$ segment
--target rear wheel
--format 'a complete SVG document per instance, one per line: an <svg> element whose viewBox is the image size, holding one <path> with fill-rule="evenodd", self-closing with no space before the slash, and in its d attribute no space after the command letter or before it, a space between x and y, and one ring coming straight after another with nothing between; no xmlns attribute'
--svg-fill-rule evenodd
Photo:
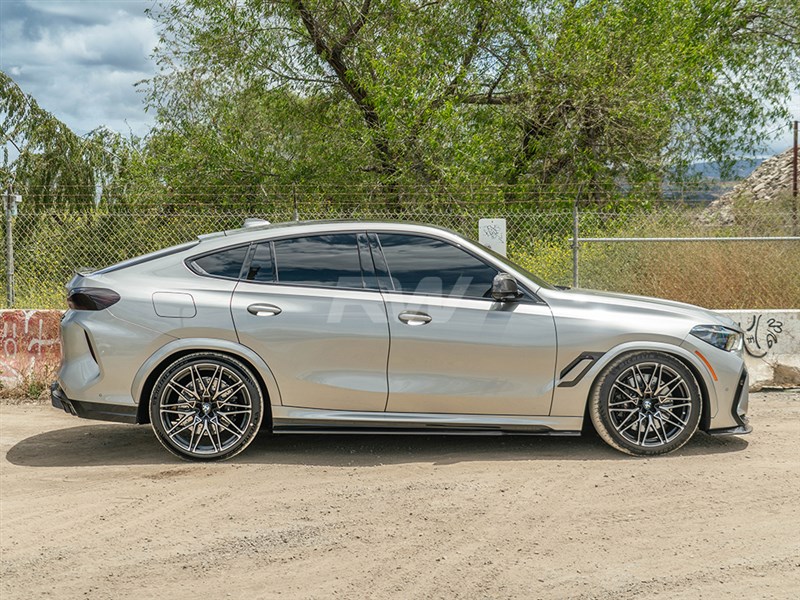
<svg viewBox="0 0 800 600"><path fill-rule="evenodd" d="M674 451L684 445L696 431L699 423L702 404L699 387L691 371L682 363L670 355L653 352L642 352L623 356L611 363L601 375L594 387L590 400L590 414L592 422L599 435L612 447L632 455L647 456L663 454Z"/></svg>
<svg viewBox="0 0 800 600"><path fill-rule="evenodd" d="M260 428L264 404L261 390L250 369L238 360L218 353L204 352L182 357L164 371L158 379L151 394L149 407L152 426L159 441L171 452L182 458L197 460L223 460L238 454L250 444Z"/></svg>

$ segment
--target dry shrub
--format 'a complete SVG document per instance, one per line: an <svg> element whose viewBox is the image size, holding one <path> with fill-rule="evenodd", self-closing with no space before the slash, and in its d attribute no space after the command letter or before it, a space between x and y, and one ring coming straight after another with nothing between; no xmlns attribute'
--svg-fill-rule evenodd
<svg viewBox="0 0 800 600"><path fill-rule="evenodd" d="M707 242L664 242L607 244L601 260L581 260L581 287L603 289L666 298L717 309L767 309L800 307L800 244L796 241L754 242L711 241Z"/></svg>
<svg viewBox="0 0 800 600"><path fill-rule="evenodd" d="M0 383L0 399L3 403L10 404L45 403L49 402L49 389L51 382L55 380L57 367L45 364L31 370L23 371L17 379Z"/></svg>

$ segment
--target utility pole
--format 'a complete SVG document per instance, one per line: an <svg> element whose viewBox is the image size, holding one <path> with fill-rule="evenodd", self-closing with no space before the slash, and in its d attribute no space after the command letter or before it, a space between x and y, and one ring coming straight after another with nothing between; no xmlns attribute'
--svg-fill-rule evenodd
<svg viewBox="0 0 800 600"><path fill-rule="evenodd" d="M800 121L795 120L793 124L793 129L794 133L793 140L793 153L792 157L793 171L793 176L792 192L793 200L792 204L793 218L793 231L794 235L800 234L800 229L798 221L798 128L800 124Z"/></svg>
<svg viewBox="0 0 800 600"><path fill-rule="evenodd" d="M5 238L6 246L5 250L6 254L7 278L7 303L8 307L13 307L14 303L14 261L12 231L12 212L16 207L16 196L12 195L10 186L4 196Z"/></svg>

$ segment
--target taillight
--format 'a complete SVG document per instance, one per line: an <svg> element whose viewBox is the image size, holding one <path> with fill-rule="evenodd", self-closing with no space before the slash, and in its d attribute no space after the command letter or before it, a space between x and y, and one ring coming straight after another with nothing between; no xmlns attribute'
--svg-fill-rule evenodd
<svg viewBox="0 0 800 600"><path fill-rule="evenodd" d="M68 307L74 310L80 310L97 311L105 309L111 306L120 300L120 296L112 290L104 288L75 288L69 291L67 299Z"/></svg>

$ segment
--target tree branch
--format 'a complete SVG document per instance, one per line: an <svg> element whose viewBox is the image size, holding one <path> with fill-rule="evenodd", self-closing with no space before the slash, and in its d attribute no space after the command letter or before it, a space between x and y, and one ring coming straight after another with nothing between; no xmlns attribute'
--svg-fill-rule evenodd
<svg viewBox="0 0 800 600"><path fill-rule="evenodd" d="M457 90L458 85L463 79L472 62L477 54L479 46L487 25L487 19L485 11L482 7L471 37L470 42L462 58L458 71L448 85L445 92L445 96L453 95Z"/></svg>
<svg viewBox="0 0 800 600"><path fill-rule="evenodd" d="M342 38L333 45L332 54L340 54L353 40L358 34L365 24L367 19L367 15L371 6L371 0L363 0L358 17L350 26L348 30Z"/></svg>
<svg viewBox="0 0 800 600"><path fill-rule="evenodd" d="M523 103L527 98L526 94L519 92L502 92L498 94L494 94L490 92L486 94L472 94L464 96L459 99L462 103L480 105L515 105Z"/></svg>
<svg viewBox="0 0 800 600"><path fill-rule="evenodd" d="M290 4L298 13L311 38L315 53L333 70L342 86L356 104L362 115L368 128L377 134L374 142L377 149L383 172L390 174L396 173L397 168L393 161L389 143L382 129L382 123L373 101L369 96L368 91L345 62L342 53L343 48L333 50L324 36L318 22L308 9L302 0L290 0ZM363 25L357 25L362 19L366 19L369 3L365 0L360 17L351 28L357 34Z"/></svg>

